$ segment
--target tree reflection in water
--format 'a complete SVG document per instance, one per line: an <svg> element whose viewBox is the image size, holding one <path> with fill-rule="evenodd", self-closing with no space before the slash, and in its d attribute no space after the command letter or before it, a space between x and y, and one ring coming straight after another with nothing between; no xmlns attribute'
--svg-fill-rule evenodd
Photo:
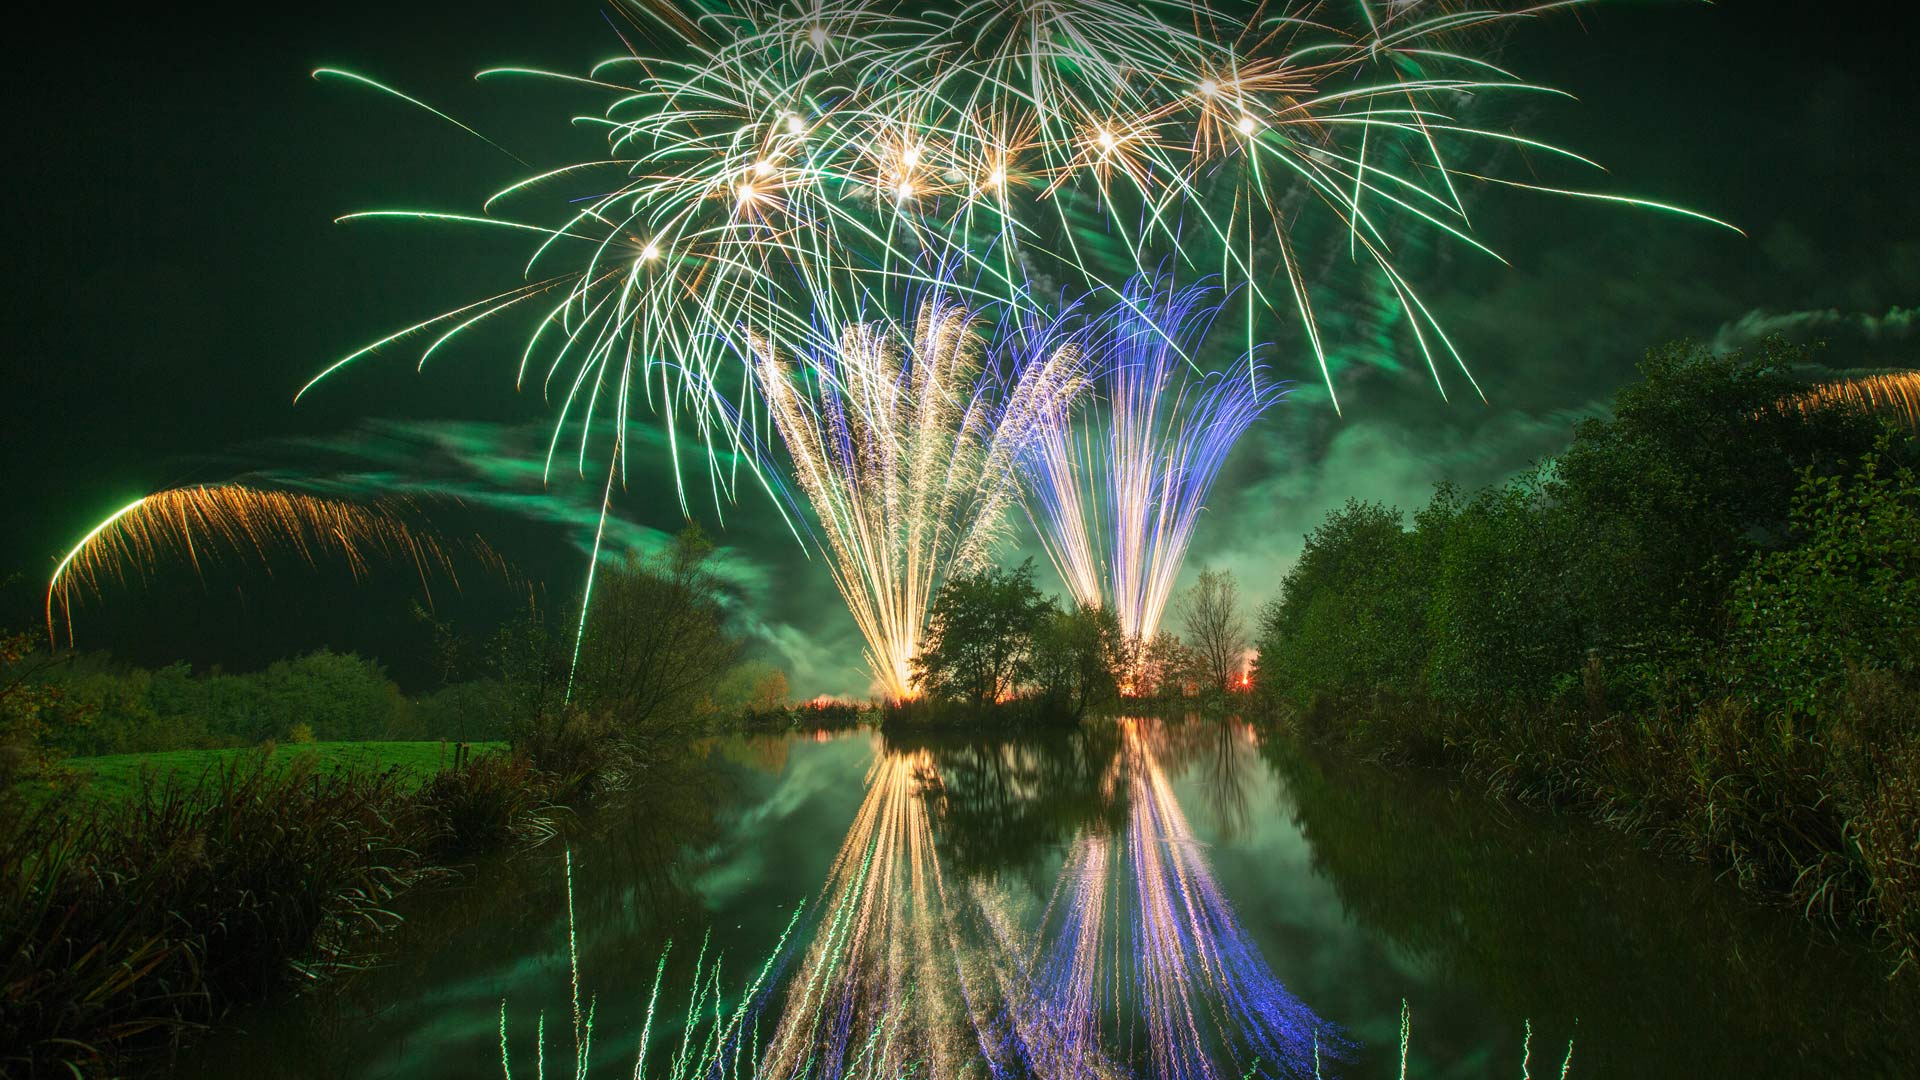
<svg viewBox="0 0 1920 1080"><path fill-rule="evenodd" d="M1161 762L1169 745L1198 748L1213 763L1234 750L1206 740L1234 737L1231 731L1173 738L1158 721L1128 719L1050 740L889 742L867 776L867 793L816 906L814 936L791 980L759 1074L776 1078L867 1076L1193 1077L1310 1076L1341 1039L1283 986L1244 931L1218 886ZM1059 868L1045 903L1016 887L1021 876L1055 863ZM1245 815L1243 790L1220 809L1223 820Z"/></svg>

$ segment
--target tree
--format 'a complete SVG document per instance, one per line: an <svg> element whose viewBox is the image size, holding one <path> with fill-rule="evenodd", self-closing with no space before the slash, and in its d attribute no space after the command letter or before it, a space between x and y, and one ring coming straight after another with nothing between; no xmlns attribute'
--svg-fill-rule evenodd
<svg viewBox="0 0 1920 1080"><path fill-rule="evenodd" d="M41 654L32 635L0 632L0 792L19 779L40 774L56 758L48 719L60 710L61 690L47 682L48 669L55 661Z"/></svg>
<svg viewBox="0 0 1920 1080"><path fill-rule="evenodd" d="M1149 641L1131 640L1127 643L1122 692L1128 698L1147 699L1185 694L1188 683L1196 668L1194 653L1171 631L1161 630Z"/></svg>
<svg viewBox="0 0 1920 1080"><path fill-rule="evenodd" d="M1803 411L1786 403L1805 388L1795 370L1818 361L1812 348L1765 341L1754 354L1711 355L1691 344L1676 343L1649 350L1640 368L1641 379L1616 393L1609 418L1587 420L1577 427L1571 448L1557 460L1546 493L1570 514L1583 547L1573 601L1590 617L1589 644L1610 654L1648 655L1696 653L1701 639L1716 636L1731 583L1756 550L1776 549L1789 539L1789 514L1805 468L1826 475L1870 450L1881 426L1871 417L1846 409Z"/></svg>
<svg viewBox="0 0 1920 1080"><path fill-rule="evenodd" d="M935 699L958 700L979 708L1011 696L1028 677L1035 634L1053 607L1033 584L1033 563L1030 558L1011 571L994 568L950 578L933 598L924 651L912 661L914 684Z"/></svg>
<svg viewBox="0 0 1920 1080"><path fill-rule="evenodd" d="M295 723L306 723L322 740L360 740L386 738L400 716L404 700L379 663L350 653L342 654L323 649L288 661L277 661L253 679L263 687L265 710L247 717L250 724L235 734L248 741L282 738Z"/></svg>
<svg viewBox="0 0 1920 1080"><path fill-rule="evenodd" d="M1198 581L1182 599L1180 609L1188 645L1198 661L1197 676L1211 689L1229 690L1236 684L1248 643L1246 622L1238 607L1237 586L1232 575L1224 571L1202 571Z"/></svg>
<svg viewBox="0 0 1920 1080"><path fill-rule="evenodd" d="M1052 610L1041 620L1035 634L1030 667L1033 685L1043 704L1055 715L1078 719L1089 706L1114 700L1118 693L1117 674L1126 662L1123 634L1112 609L1081 607L1068 611Z"/></svg>
<svg viewBox="0 0 1920 1080"><path fill-rule="evenodd" d="M499 710L509 739L519 745L539 731L546 720L559 714L565 704L571 659L563 638L550 630L545 611L531 602L523 613L505 623L496 633L489 649L491 664L501 686Z"/></svg>
<svg viewBox="0 0 1920 1080"><path fill-rule="evenodd" d="M735 662L742 645L727 629L720 584L710 567L714 549L697 525L689 525L671 546L647 558L631 553L621 565L600 568L587 612L574 691L575 700L616 726L632 731L688 726L697 707Z"/></svg>
<svg viewBox="0 0 1920 1080"><path fill-rule="evenodd" d="M1765 714L1783 718L1816 719L1837 713L1833 699L1850 675L1873 668L1907 681L1920 676L1920 480L1912 466L1886 467L1884 441L1879 452L1863 456L1852 476L1819 476L1808 470L1793 509L1794 527L1805 538L1798 546L1757 556L1733 587L1730 690Z"/></svg>
<svg viewBox="0 0 1920 1080"><path fill-rule="evenodd" d="M1405 529L1400 513L1377 503L1350 500L1306 536L1302 552L1283 578L1281 593L1260 613L1255 680L1261 694L1306 707L1315 697L1345 698L1384 689L1406 696L1420 692L1429 642L1425 626L1430 554L1422 537ZM1443 484L1430 515L1449 516L1459 499Z"/></svg>
<svg viewBox="0 0 1920 1080"><path fill-rule="evenodd" d="M736 719L743 715L770 712L786 708L790 694L789 684L784 671L762 660L746 660L727 670L711 689L701 707L702 713L726 720Z"/></svg>

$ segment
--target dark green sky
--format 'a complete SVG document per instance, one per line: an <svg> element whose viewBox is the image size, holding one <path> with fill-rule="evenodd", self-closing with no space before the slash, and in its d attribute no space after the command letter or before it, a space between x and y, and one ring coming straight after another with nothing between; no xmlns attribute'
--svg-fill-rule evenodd
<svg viewBox="0 0 1920 1080"><path fill-rule="evenodd" d="M518 274L520 245L446 230L331 225L340 211L403 204L469 210L520 168L476 141L388 100L306 74L321 63L360 69L429 99L539 162L592 156L596 136L554 122L598 103L565 90L474 85L471 71L500 62L577 69L619 48L600 5L570 1L532 4L351 4L184 12L69 5L35 31L8 70L4 421L5 521L0 524L0 573L20 572L0 616L21 623L55 557L97 517L148 489L264 469L460 491L484 509L445 523L486 533L562 593L583 566L574 545L583 502L541 494L523 464L543 449L544 403L512 392L518 345L505 333L448 353L422 376L402 356L370 361L294 409L291 392L323 364L392 328L499 289ZM1307 527L1349 495L1414 504L1441 478L1484 484L1563 446L1573 418L1598 408L1649 344L1684 334L1730 346L1772 327L1828 338L1834 366L1920 365L1911 309L1920 301L1920 224L1909 24L1808 14L1822 5L1740 2L1609 3L1525 29L1507 44L1508 67L1579 95L1520 116L1522 128L1608 164L1604 188L1687 204L1740 224L1750 237L1618 208L1496 191L1473 206L1480 236L1515 262L1510 270L1443 248L1419 260L1418 274L1493 402L1441 401L1408 342L1370 334L1364 304L1335 311L1355 325L1339 380L1346 416L1335 417L1291 328L1276 320L1273 366L1302 386L1241 444L1201 524L1188 572L1207 562L1232 567L1255 600L1270 594ZM378 651L405 674L424 648L391 590L234 578L115 592L114 613L82 624L82 642L153 662L176 656L243 666L320 643ZM758 633L804 691L862 689L855 636L818 562L807 562L762 497L732 508L720 537ZM663 483L640 481L619 506L639 530L676 527L678 512Z"/></svg>

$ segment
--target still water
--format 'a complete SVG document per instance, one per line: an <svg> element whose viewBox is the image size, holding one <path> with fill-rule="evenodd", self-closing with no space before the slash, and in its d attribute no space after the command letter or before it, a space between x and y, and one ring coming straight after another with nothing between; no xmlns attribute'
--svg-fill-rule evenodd
<svg viewBox="0 0 1920 1080"><path fill-rule="evenodd" d="M644 1032L647 1075L1121 1077L1400 1076L1404 1047L1408 1077L1908 1075L1920 1067L1915 1001L1890 989L1877 959L1746 902L1696 868L1650 857L1617 835L1449 791L1436 780L1330 760L1229 718L1100 721L1067 736L1019 739L889 738L874 733L730 739L703 744L691 762L655 769L630 796L574 824L567 844L482 864L463 887L415 895L381 962L327 992L256 1009L178 1064L183 1076L500 1077L503 1018L513 1076L567 1075L590 1031L588 1076L632 1076Z"/></svg>

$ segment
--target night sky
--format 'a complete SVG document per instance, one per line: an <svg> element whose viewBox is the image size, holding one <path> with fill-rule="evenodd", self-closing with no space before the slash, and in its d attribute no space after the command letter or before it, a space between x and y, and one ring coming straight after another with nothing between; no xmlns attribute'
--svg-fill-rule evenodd
<svg viewBox="0 0 1920 1080"><path fill-rule="evenodd" d="M601 136L558 121L599 107L597 96L531 84L475 84L471 72L498 63L577 70L621 48L602 4L266 5L237 11L62 5L22 34L6 73L9 210L5 220L4 524L0 528L5 626L30 626L52 562L101 515L156 487L260 473L320 480L351 492L442 490L466 500L441 528L483 533L556 595L575 588L594 492L577 480L539 489L549 405L512 388L521 342L508 328L443 353L420 375L404 350L368 360L293 407L292 392L327 363L388 331L511 285L525 255L521 241L442 228L331 223L342 212L399 205L471 211L522 166L431 117L360 88L308 78L319 64L358 69L428 100L538 163L593 157ZM1255 602L1270 596L1308 528L1350 495L1415 506L1442 477L1476 487L1563 448L1574 420L1599 409L1649 345L1683 336L1730 348L1774 330L1825 340L1832 368L1920 366L1920 217L1911 16L1823 15L1824 4L1735 2L1611 3L1528 27L1505 45L1505 65L1580 98L1530 106L1518 128L1596 158L1612 170L1596 187L1688 205L1740 225L1749 235L1611 206L1494 190L1473 205L1478 236L1515 263L1504 269L1459 248L1433 250L1411 267L1491 399L1483 405L1455 380L1443 402L1409 340L1370 332L1363 304L1337 354L1344 417L1335 415L1290 322L1273 317L1271 365L1300 387L1238 447L1202 521L1186 570L1225 565ZM379 654L409 684L423 679L424 632L406 616L406 581L236 571L117 590L82 615L78 643L149 664L180 658L241 669L322 644ZM857 635L819 561L806 558L764 495L745 493L720 524L709 498L693 509L723 545L742 623L802 693L865 691ZM680 526L662 448L641 440L618 543L645 545ZM448 606L475 631L506 610L499 589Z"/></svg>

